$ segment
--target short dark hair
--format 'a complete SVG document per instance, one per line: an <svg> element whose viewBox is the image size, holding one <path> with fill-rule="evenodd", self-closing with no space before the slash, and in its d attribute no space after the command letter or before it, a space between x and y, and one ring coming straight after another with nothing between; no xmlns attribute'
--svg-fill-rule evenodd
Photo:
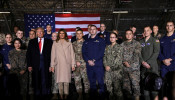
<svg viewBox="0 0 175 100"><path fill-rule="evenodd" d="M46 27L48 26L52 26L49 24L47 24Z"/></svg>
<svg viewBox="0 0 175 100"><path fill-rule="evenodd" d="M117 39L118 35L114 32L111 32L110 35L113 34L116 36Z"/></svg>
<svg viewBox="0 0 175 100"><path fill-rule="evenodd" d="M173 24L173 26L175 22L173 20L169 20L169 22L168 20L166 24L170 22L174 23Z"/></svg>
<svg viewBox="0 0 175 100"><path fill-rule="evenodd" d="M95 25L91 25L91 27L95 27L97 30L97 26Z"/></svg>
<svg viewBox="0 0 175 100"><path fill-rule="evenodd" d="M125 32L126 34L127 31L131 31L133 35L133 31L131 29L127 29Z"/></svg>
<svg viewBox="0 0 175 100"><path fill-rule="evenodd" d="M130 28L131 28L135 27L136 29L136 25L131 25Z"/></svg>
<svg viewBox="0 0 175 100"><path fill-rule="evenodd" d="M12 38L12 34L11 33L7 33L6 32L5 37L8 35L10 35Z"/></svg>
<svg viewBox="0 0 175 100"><path fill-rule="evenodd" d="M153 28L155 26L159 27L159 26L155 24L154 26L153 24Z"/></svg>
<svg viewBox="0 0 175 100"><path fill-rule="evenodd" d="M151 26L147 25L148 26L144 26L144 28L148 27L152 30Z"/></svg>
<svg viewBox="0 0 175 100"><path fill-rule="evenodd" d="M89 24L88 27L90 26L90 28L92 24Z"/></svg>
<svg viewBox="0 0 175 100"><path fill-rule="evenodd" d="M29 35L31 31L32 33L32 31L36 34L37 33L33 30L30 31L29 30Z"/></svg>
<svg viewBox="0 0 175 100"><path fill-rule="evenodd" d="M76 31L76 32L81 31L83 34L83 30L81 28L77 30Z"/></svg>

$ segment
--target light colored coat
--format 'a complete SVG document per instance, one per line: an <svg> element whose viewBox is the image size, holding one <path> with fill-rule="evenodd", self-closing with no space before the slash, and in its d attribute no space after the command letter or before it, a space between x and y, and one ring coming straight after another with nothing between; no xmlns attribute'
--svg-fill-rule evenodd
<svg viewBox="0 0 175 100"><path fill-rule="evenodd" d="M70 83L71 81L71 69L73 65L74 67L75 63L75 56L72 45L71 43L66 41L62 42L60 40L57 42L55 41L52 46L51 57L51 67L54 67L55 71L55 81L56 83L61 82L66 82Z"/></svg>

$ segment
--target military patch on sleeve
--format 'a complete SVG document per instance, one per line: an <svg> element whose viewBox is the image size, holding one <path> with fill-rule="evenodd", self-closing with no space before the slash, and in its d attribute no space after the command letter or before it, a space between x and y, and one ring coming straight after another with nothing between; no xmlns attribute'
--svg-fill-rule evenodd
<svg viewBox="0 0 175 100"><path fill-rule="evenodd" d="M159 40L156 40L156 42L159 42Z"/></svg>

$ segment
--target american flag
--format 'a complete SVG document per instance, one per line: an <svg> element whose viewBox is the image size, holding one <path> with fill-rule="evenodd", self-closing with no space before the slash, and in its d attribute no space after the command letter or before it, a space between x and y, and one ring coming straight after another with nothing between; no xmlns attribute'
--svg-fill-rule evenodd
<svg viewBox="0 0 175 100"><path fill-rule="evenodd" d="M57 31L61 28L67 29L66 30L69 38L70 38L74 35L76 27L80 27L83 31L84 34L87 34L88 32L88 26L89 24L93 24L97 26L98 30L100 27L100 14L55 14L55 30Z"/></svg>
<svg viewBox="0 0 175 100"><path fill-rule="evenodd" d="M27 38L29 34L29 31L32 29L36 29L34 28L40 27L44 28L45 32L46 31L46 27L48 24L51 25L52 29L52 32L56 31L55 30L55 18L54 14L26 14L24 15L25 29L25 34Z"/></svg>
<svg viewBox="0 0 175 100"><path fill-rule="evenodd" d="M93 24L97 26L97 27L99 31L100 25L100 14L59 14L43 15L39 15L35 14L37 15L26 14L25 17L25 31L27 34L26 36L28 36L28 33L32 28L43 27L46 31L46 25L49 24L52 26L52 30L53 32L56 31L56 33L59 29L64 28L67 32L69 39L74 35L76 27L80 27L84 32L84 34L87 34L88 32L88 28L87 28L89 24Z"/></svg>

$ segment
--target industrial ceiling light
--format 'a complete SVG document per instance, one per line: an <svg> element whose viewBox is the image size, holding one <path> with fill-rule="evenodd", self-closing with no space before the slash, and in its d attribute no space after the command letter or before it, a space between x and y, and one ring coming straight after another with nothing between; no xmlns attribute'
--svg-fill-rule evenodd
<svg viewBox="0 0 175 100"><path fill-rule="evenodd" d="M5 13L11 13L9 12L0 12L0 14Z"/></svg>
<svg viewBox="0 0 175 100"><path fill-rule="evenodd" d="M171 9L173 10L169 10L169 12L175 12L175 10Z"/></svg>
<svg viewBox="0 0 175 100"><path fill-rule="evenodd" d="M128 13L128 11L113 11L113 13Z"/></svg>
<svg viewBox="0 0 175 100"><path fill-rule="evenodd" d="M72 12L54 12L57 13L63 13L68 14Z"/></svg>

